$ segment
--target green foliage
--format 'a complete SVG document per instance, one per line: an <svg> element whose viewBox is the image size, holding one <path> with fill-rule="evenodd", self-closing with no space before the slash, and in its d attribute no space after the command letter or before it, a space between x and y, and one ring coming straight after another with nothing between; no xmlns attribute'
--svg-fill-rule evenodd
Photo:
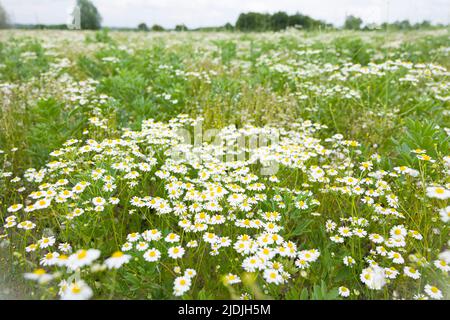
<svg viewBox="0 0 450 320"><path fill-rule="evenodd" d="M283 12L277 12L270 16L271 29L275 31L278 31L286 29L289 23L289 17L287 13Z"/></svg>
<svg viewBox="0 0 450 320"><path fill-rule="evenodd" d="M1 3L0 4L0 29L4 29L9 27L10 23L8 14Z"/></svg>
<svg viewBox="0 0 450 320"><path fill-rule="evenodd" d="M41 166L47 158L49 153L57 148L64 142L70 138L77 135L80 131L86 119L80 109L69 110L64 110L63 105L55 99L51 98L47 100L39 100L29 111L33 117L30 120L30 126L27 130L25 138L28 144L26 151L26 156L33 161L31 166Z"/></svg>
<svg viewBox="0 0 450 320"><path fill-rule="evenodd" d="M139 31L149 31L149 29L147 25L145 24L147 23L140 23L137 28Z"/></svg>
<svg viewBox="0 0 450 320"><path fill-rule="evenodd" d="M236 23L236 29L242 31L264 31L270 28L270 14L264 14L253 12L249 12L247 13L242 13L240 14Z"/></svg>
<svg viewBox="0 0 450 320"><path fill-rule="evenodd" d="M154 24L151 28L152 31L158 32L165 31L165 29L161 26L157 24Z"/></svg>
<svg viewBox="0 0 450 320"><path fill-rule="evenodd" d="M405 122L405 127L399 138L391 138L394 144L399 157L410 165L417 164L418 160L415 154L410 151L412 150L421 149L427 151L425 152L433 158L435 158L442 155L442 152L447 152L444 150L450 150L450 137L434 122L426 119L422 120L415 120L409 117Z"/></svg>
<svg viewBox="0 0 450 320"><path fill-rule="evenodd" d="M178 24L177 26L176 24L175 31L188 31L188 29L186 25L182 24Z"/></svg>
<svg viewBox="0 0 450 320"><path fill-rule="evenodd" d="M345 20L344 27L345 29L354 30L360 30L363 22L361 18L353 16L354 15L348 15Z"/></svg>
<svg viewBox="0 0 450 320"><path fill-rule="evenodd" d="M291 288L288 292L286 298L290 300L338 300L339 298L338 292L338 288L334 288L328 289L327 285L324 281L320 281L320 285L314 285L310 291L306 288Z"/></svg>
<svg viewBox="0 0 450 320"><path fill-rule="evenodd" d="M0 42L0 61L4 66L0 75L0 79L7 81L16 81L29 79L38 75L48 68L48 57L44 55L45 51L40 42L32 39L27 39L24 41L20 41L17 39L11 39L9 42Z"/></svg>
<svg viewBox="0 0 450 320"><path fill-rule="evenodd" d="M288 17L288 26L293 27L304 29L306 30L315 29L322 27L332 27L332 25L323 22L312 18L306 15L300 14L301 13L297 13Z"/></svg>
<svg viewBox="0 0 450 320"><path fill-rule="evenodd" d="M80 11L80 16L81 28L84 30L95 30L100 29L102 19L100 14L98 10L93 3L89 0L77 0L77 5Z"/></svg>
<svg viewBox="0 0 450 320"><path fill-rule="evenodd" d="M113 41L109 34L109 30L105 28L105 29L100 30L95 33L95 40L98 42L105 43L109 43L113 42Z"/></svg>
<svg viewBox="0 0 450 320"><path fill-rule="evenodd" d="M276 31L284 30L288 27L295 27L305 29L311 29L321 27L329 26L329 25L321 21L313 19L311 17L297 13L293 15L289 15L282 11L272 14L266 14L254 12L242 13L240 14L236 23L236 29L242 31Z"/></svg>
<svg viewBox="0 0 450 320"><path fill-rule="evenodd" d="M218 47L220 50L220 54L221 60L224 65L228 65L236 56L237 52L237 46L235 42L231 41L219 40L221 41L214 41L214 42Z"/></svg>
<svg viewBox="0 0 450 320"><path fill-rule="evenodd" d="M339 38L334 41L336 47L339 52L343 53L349 57L353 63L356 63L362 65L367 65L370 61L371 56L369 52L369 45L360 38L354 37L346 37L344 38Z"/></svg>

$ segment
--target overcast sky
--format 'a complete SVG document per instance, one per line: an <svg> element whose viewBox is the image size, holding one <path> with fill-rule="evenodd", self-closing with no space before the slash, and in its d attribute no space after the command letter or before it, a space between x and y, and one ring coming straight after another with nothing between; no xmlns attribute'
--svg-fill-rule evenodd
<svg viewBox="0 0 450 320"><path fill-rule="evenodd" d="M366 22L374 23L408 19L412 22L427 20L437 23L450 24L450 0L92 0L102 14L104 26L136 27L142 21L149 25L159 24L170 29L177 24L184 23L190 28L222 25L228 22L234 23L241 12L253 11L273 13L280 10L290 13L300 12L336 25L342 25L346 15L351 14L359 16ZM74 0L0 0L3 5L15 23L35 23L52 24L67 23L68 15L75 2Z"/></svg>

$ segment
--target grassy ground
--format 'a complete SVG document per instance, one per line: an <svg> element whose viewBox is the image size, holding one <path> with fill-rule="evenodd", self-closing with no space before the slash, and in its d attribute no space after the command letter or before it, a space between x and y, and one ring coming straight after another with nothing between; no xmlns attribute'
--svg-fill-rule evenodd
<svg viewBox="0 0 450 320"><path fill-rule="evenodd" d="M251 34L227 33L153 33L6 31L0 33L0 215L4 270L13 271L24 285L24 296L43 298L126 298L155 299L186 298L205 299L224 298L339 299L448 298L449 126L449 30L402 32L295 32ZM193 135L200 122L203 130L216 129L215 136L231 142L214 148L207 140L202 148L187 147L175 138L178 127ZM206 156L214 152L229 153L231 145L235 154L255 154L276 166L275 178L262 173L261 164L247 157L247 162L215 160ZM238 136L272 139L270 147L251 150L239 143ZM152 247L162 253L158 261L149 262L144 257ZM182 257L174 260L169 249L178 245L186 251ZM162 239L150 240L144 230L159 229ZM27 276L45 284L38 284L22 279L22 273L45 269ZM179 148L186 157L178 160L169 154ZM164 239L172 232L178 240ZM236 202L228 197L234 194L241 200ZM254 249L239 250L241 244ZM108 268L115 261L121 267ZM185 273L194 268L196 276ZM274 234L281 239L268 241ZM257 267L247 265L254 259Z"/></svg>

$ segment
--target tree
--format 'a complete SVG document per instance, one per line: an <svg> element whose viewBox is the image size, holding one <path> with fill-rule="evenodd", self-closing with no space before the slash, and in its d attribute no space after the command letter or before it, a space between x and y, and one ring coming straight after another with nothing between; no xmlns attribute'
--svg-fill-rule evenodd
<svg viewBox="0 0 450 320"><path fill-rule="evenodd" d="M181 25L176 25L175 30L176 31L188 31L187 25L186 27L184 24L179 24Z"/></svg>
<svg viewBox="0 0 450 320"><path fill-rule="evenodd" d="M277 31L283 30L287 28L289 21L289 17L287 13L281 11L274 14L270 17L271 27L272 30Z"/></svg>
<svg viewBox="0 0 450 320"><path fill-rule="evenodd" d="M278 31L286 29L288 27L292 27L308 29L323 27L330 27L332 26L319 20L316 20L308 16L297 13L293 15L289 15L286 13L281 11L272 15L253 12L244 13L240 14L236 23L236 29L242 31L265 31L269 30Z"/></svg>
<svg viewBox="0 0 450 320"><path fill-rule="evenodd" d="M149 31L149 29L147 25L145 24L147 23L140 23L138 26L138 30L141 31Z"/></svg>
<svg viewBox="0 0 450 320"><path fill-rule="evenodd" d="M161 26L157 24L154 24L151 29L153 31L158 32L165 31L165 29Z"/></svg>
<svg viewBox="0 0 450 320"><path fill-rule="evenodd" d="M102 19L100 13L94 5L90 0L77 0L77 6L79 7L81 24L81 29L93 30L97 30L101 28L101 23Z"/></svg>
<svg viewBox="0 0 450 320"><path fill-rule="evenodd" d="M348 16L347 16L345 21L344 26L345 29L354 30L360 30L363 22L361 18L353 16L354 15L350 15Z"/></svg>
<svg viewBox="0 0 450 320"><path fill-rule="evenodd" d="M425 20L420 23L416 23L415 27L417 28L415 29L427 29L431 27L432 26L430 21L426 20Z"/></svg>
<svg viewBox="0 0 450 320"><path fill-rule="evenodd" d="M236 29L243 31L265 31L270 29L270 14L265 14L254 12L244 13L240 14L236 23Z"/></svg>
<svg viewBox="0 0 450 320"><path fill-rule="evenodd" d="M288 26L291 27L303 28L305 29L309 27L307 20L308 17L303 15L299 13L297 13L288 17Z"/></svg>
<svg viewBox="0 0 450 320"><path fill-rule="evenodd" d="M411 29L411 25L409 21L410 20L402 20L404 21L397 22L397 25L400 30L407 30Z"/></svg>
<svg viewBox="0 0 450 320"><path fill-rule="evenodd" d="M230 23L229 22L224 25L224 29L227 31L232 31L234 30L234 26Z"/></svg>
<svg viewBox="0 0 450 320"><path fill-rule="evenodd" d="M6 11L3 7L1 3L0 4L0 29L4 29L9 27L10 21L9 22L9 17Z"/></svg>

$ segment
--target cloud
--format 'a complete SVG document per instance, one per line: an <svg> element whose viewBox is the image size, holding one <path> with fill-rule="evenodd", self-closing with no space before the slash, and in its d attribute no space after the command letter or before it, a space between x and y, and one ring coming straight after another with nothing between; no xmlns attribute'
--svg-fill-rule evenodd
<svg viewBox="0 0 450 320"><path fill-rule="evenodd" d="M332 0L214 0L93 0L103 17L103 24L107 26L119 26L134 27L141 22L145 22L150 25L157 23L169 28L184 22L188 27L211 26L223 25L227 22L234 23L241 12L253 11L273 13L280 10L290 13L300 12L337 25L341 25L348 14L360 16L365 22L382 22L408 19L412 22L427 20L437 23L450 23L450 11L448 7L448 0L342 0L338 1ZM75 0L0 0L15 22L20 23L66 23L68 9L74 4Z"/></svg>

